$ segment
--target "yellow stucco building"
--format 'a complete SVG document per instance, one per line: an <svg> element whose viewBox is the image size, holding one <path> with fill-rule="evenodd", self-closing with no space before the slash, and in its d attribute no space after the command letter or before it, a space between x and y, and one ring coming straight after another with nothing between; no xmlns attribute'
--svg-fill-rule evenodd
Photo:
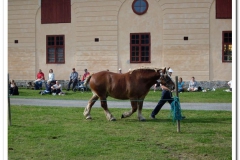
<svg viewBox="0 0 240 160"><path fill-rule="evenodd" d="M49 2L45 0L8 0L8 71L11 79L18 80L34 80L39 69L42 69L47 79L49 69L53 69L56 79L63 80L68 80L73 67L75 67L79 75L83 75L85 67L91 73L109 69L110 71L117 72L120 67L122 72L126 72L131 68L136 68L141 66L164 67L171 67L174 71L174 75L182 77L184 81L189 81L193 75L197 81L227 81L231 79L232 75L231 51L232 33L232 19L228 17L221 18L217 11L221 9L223 17L229 10L223 12L221 8L221 3L229 2L223 6L227 7L231 1L211 0L64 0L60 1L56 0Z"/></svg>

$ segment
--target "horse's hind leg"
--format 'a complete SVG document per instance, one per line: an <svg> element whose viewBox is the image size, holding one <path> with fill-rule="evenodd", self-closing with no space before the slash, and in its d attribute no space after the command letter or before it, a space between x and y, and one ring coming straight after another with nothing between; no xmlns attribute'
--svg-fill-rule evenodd
<svg viewBox="0 0 240 160"><path fill-rule="evenodd" d="M135 111L136 113L136 111L138 107L137 108L138 104L138 101L136 100L131 100L131 104L132 108L130 111L126 112L123 113L121 117L122 118L130 117Z"/></svg>
<svg viewBox="0 0 240 160"><path fill-rule="evenodd" d="M94 93L92 97L89 101L88 104L85 108L83 115L87 118L85 119L91 119L91 117L90 113L91 109L94 104L98 99L99 97L95 94Z"/></svg>
<svg viewBox="0 0 240 160"><path fill-rule="evenodd" d="M101 103L101 107L104 109L106 117L109 121L115 121L116 120L114 116L112 115L108 109L107 105L107 101L106 98L101 98L100 96Z"/></svg>

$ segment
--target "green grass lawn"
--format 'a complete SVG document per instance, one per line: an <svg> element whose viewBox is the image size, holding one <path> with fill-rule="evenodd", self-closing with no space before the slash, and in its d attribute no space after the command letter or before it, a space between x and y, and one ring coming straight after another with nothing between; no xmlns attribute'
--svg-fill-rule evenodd
<svg viewBox="0 0 240 160"><path fill-rule="evenodd" d="M121 114L130 109L121 109L111 108L110 111L117 119L116 123L107 121L102 108L93 108L91 113L93 120L85 120L83 113L84 108L76 108L23 106L15 106L11 105L11 119L12 125L8 127L8 159L15 160L35 159L46 160L60 160L58 159L85 160L93 159L102 160L109 159L118 160L127 159L132 160L139 159L150 160L155 159L166 160L177 160L182 159L187 160L204 159L208 160L217 159L228 160L232 159L232 112L228 111L193 111L185 110L182 114L188 118L181 121L181 132L177 133L177 127L170 117L170 110L161 110L157 120L152 120L148 118L146 122L139 122L136 117L136 112L131 117L124 119L120 119ZM189 92L179 93L180 102L189 103L232 103L232 93L224 92L224 87L215 91L203 92ZM80 92L66 91L66 96L38 95L39 90L32 90L19 88L20 96L10 96L10 98L51 99L82 100L89 100L92 95L91 91L82 93ZM161 91L153 92L151 89L146 97L145 101L150 101L157 102L161 96ZM150 115L151 110L143 109L142 115ZM109 97L108 101L115 101L117 100Z"/></svg>
<svg viewBox="0 0 240 160"><path fill-rule="evenodd" d="M231 103L232 101L232 93L223 91L225 89L223 88L219 88L221 89L216 89L216 91L200 92L187 92L179 93L179 96L180 102L189 103ZM33 90L22 88L20 88L19 91L20 95L18 96L11 96L11 98L17 98L46 99L56 99L77 100L88 100L90 99L92 95L91 91L83 92L83 93L79 91L76 92L63 90L66 94L65 96L39 95L39 90ZM154 91L152 90L151 89L145 99L145 101L149 101L156 102L160 99L161 95L161 91L152 92ZM117 100L110 97L108 97L108 101L112 101ZM176 96L176 94L174 91L173 95Z"/></svg>
<svg viewBox="0 0 240 160"><path fill-rule="evenodd" d="M184 115L188 118L181 121L181 132L178 134L176 125L170 117L170 111L165 110L161 110L159 119L155 120L149 119L145 122L139 122L136 117L136 112L131 117L124 119L118 119L114 122L110 122L106 120L103 110L100 108L94 108L92 114L94 118L91 120L85 120L83 113L84 108L45 107L25 106L11 106L12 116L12 125L8 127L8 159L13 160L24 160L28 159L47 160L102 160L110 159L113 160L151 160L155 159L164 160L177 160L181 159L188 160L202 159L207 160L211 160L215 159L222 160L232 160L232 113L228 111L184 111ZM127 109L116 109L112 108L111 112L118 117ZM143 109L143 115L149 115L151 110Z"/></svg>

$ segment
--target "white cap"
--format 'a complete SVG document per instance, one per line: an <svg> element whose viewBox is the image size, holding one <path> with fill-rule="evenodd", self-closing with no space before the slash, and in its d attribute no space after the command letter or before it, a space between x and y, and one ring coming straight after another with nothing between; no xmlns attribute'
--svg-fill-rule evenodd
<svg viewBox="0 0 240 160"><path fill-rule="evenodd" d="M167 71L172 72L173 72L173 70L171 68Z"/></svg>
<svg viewBox="0 0 240 160"><path fill-rule="evenodd" d="M121 68L118 69L121 70Z"/></svg>

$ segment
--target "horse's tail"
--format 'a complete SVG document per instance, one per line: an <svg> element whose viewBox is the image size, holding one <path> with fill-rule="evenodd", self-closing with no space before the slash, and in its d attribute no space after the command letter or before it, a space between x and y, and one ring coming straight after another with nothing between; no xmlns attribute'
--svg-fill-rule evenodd
<svg viewBox="0 0 240 160"><path fill-rule="evenodd" d="M89 88L89 82L92 76L92 73L91 75L87 77L84 83L84 86L88 86Z"/></svg>

